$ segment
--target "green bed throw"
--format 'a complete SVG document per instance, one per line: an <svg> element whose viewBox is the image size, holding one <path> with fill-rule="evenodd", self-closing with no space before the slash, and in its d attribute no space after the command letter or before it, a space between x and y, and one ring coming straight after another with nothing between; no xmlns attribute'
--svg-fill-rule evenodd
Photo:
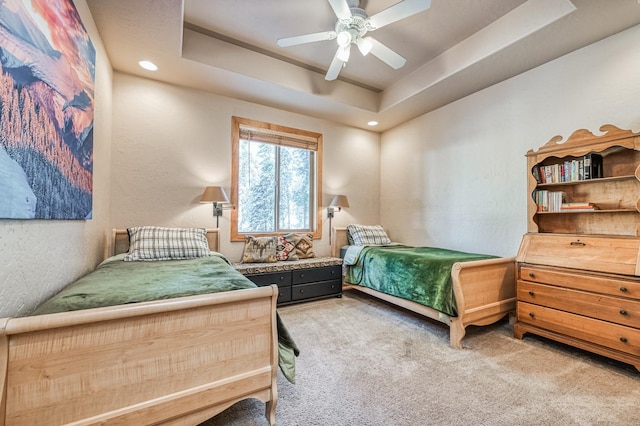
<svg viewBox="0 0 640 426"><path fill-rule="evenodd" d="M213 251L211 256L182 260L152 261L123 261L123 255L114 256L101 263L96 269L66 287L56 295L39 306L31 315L39 315L173 298L243 289L256 288L255 284L233 268L224 256ZM279 363L282 371L286 378L293 383L295 379L295 358L299 353L298 348L282 321L277 315L279 354Z"/></svg>
<svg viewBox="0 0 640 426"><path fill-rule="evenodd" d="M378 291L422 304L453 317L457 316L457 308L452 283L451 271L454 263L459 262L494 258L497 256L469 253L439 248L425 247L415 247L400 245L391 246L366 246L353 258L352 265L347 268L345 279L346 283L365 286Z"/></svg>

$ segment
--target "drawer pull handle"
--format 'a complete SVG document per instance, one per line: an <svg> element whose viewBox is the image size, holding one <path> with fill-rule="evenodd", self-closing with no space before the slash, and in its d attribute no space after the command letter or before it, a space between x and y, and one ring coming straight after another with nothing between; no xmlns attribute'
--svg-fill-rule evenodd
<svg viewBox="0 0 640 426"><path fill-rule="evenodd" d="M531 296L534 296L536 294L532 291L530 291L527 293Z"/></svg>
<svg viewBox="0 0 640 426"><path fill-rule="evenodd" d="M531 318L534 318L535 316L533 312L530 312L529 315Z"/></svg>
<svg viewBox="0 0 640 426"><path fill-rule="evenodd" d="M528 274L529 277L533 279L535 278L535 274L531 272Z"/></svg>
<svg viewBox="0 0 640 426"><path fill-rule="evenodd" d="M570 243L571 246L585 246L587 245L583 242L579 241L575 241Z"/></svg>
<svg viewBox="0 0 640 426"><path fill-rule="evenodd" d="M626 292L628 291L626 287L620 287L620 291L622 292Z"/></svg>
<svg viewBox="0 0 640 426"><path fill-rule="evenodd" d="M622 315L627 315L627 311L623 309L622 309L618 312Z"/></svg>
<svg viewBox="0 0 640 426"><path fill-rule="evenodd" d="M627 343L627 338L625 337L621 337L620 340L622 343Z"/></svg>
<svg viewBox="0 0 640 426"><path fill-rule="evenodd" d="M304 276L304 274L300 274L300 278L303 278Z"/></svg>

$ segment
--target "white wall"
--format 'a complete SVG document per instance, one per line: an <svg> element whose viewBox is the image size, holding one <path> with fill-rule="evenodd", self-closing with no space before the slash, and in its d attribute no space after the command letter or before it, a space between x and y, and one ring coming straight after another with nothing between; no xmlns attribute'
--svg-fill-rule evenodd
<svg viewBox="0 0 640 426"><path fill-rule="evenodd" d="M526 151L542 146L557 134L566 138L575 130L585 128L597 133L601 124L612 124L624 129L640 131L640 25L477 93L383 133L381 148L381 221L390 231L394 240L507 256L515 255L522 235L526 232Z"/></svg>
<svg viewBox="0 0 640 426"><path fill-rule="evenodd" d="M230 195L231 175L231 116L238 116L311 131L323 133L323 239L314 241L314 249L318 255L329 255L329 234L326 208L335 194L347 194L352 207L336 214L333 226L345 226L356 218L363 223L377 223L379 219L380 136L376 133L364 131L330 122L195 90L187 89L126 74L115 72L114 77L114 122L112 156L113 160L111 195L111 226L119 228L142 225L215 227L215 219L212 215L212 206L200 204L199 199L205 185L221 185ZM221 251L233 261L240 261L244 243L230 243L229 238L230 212L226 210L220 220L221 236Z"/></svg>
<svg viewBox="0 0 640 426"><path fill-rule="evenodd" d="M43 220L14 220L0 219L0 318L26 315L42 301L59 291L62 287L95 267L102 259L108 221L110 176L111 102L111 66L85 0L73 0L96 49L96 81L94 129L94 156L93 219L85 221Z"/></svg>

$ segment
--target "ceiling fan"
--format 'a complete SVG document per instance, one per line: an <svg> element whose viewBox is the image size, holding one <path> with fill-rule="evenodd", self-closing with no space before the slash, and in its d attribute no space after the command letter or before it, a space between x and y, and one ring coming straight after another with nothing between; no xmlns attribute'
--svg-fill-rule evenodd
<svg viewBox="0 0 640 426"><path fill-rule="evenodd" d="M360 0L327 0L337 17L334 30L278 39L276 44L281 47L286 47L313 42L331 40L336 40L338 45L335 55L325 76L325 80L335 80L338 76L342 67L347 63L350 53L351 45L355 44L363 55L372 54L393 68L398 69L405 65L406 59L370 36L366 36L367 32L375 30L397 21L429 9L432 0L404 0L370 17L359 6Z"/></svg>

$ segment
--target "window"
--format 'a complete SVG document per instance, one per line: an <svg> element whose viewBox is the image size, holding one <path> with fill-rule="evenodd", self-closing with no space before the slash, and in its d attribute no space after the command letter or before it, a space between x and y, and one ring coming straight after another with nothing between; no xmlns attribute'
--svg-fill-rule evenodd
<svg viewBox="0 0 640 426"><path fill-rule="evenodd" d="M231 241L243 241L246 234L257 235L265 235L292 232L312 232L315 238L321 238L321 220L319 204L321 197L321 178L322 134L236 117L232 118L232 203L238 207L231 213Z"/></svg>

